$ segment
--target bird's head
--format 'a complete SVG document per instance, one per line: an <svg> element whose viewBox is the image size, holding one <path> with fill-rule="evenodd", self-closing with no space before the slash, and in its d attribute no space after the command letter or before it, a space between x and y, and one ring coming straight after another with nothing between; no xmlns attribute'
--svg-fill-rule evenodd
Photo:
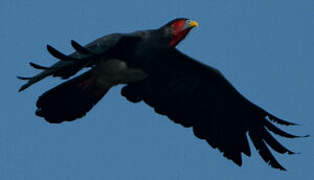
<svg viewBox="0 0 314 180"><path fill-rule="evenodd" d="M165 34L164 34L167 38L169 42L168 42L171 47L175 47L181 40L183 40L190 31L193 28L198 26L198 23L195 21L185 18L178 18L169 22L165 25L160 28Z"/></svg>

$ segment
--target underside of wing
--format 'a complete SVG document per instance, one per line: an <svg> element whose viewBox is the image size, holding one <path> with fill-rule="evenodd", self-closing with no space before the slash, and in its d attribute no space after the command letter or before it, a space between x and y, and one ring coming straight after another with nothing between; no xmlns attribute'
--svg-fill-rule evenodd
<svg viewBox="0 0 314 180"><path fill-rule="evenodd" d="M292 138L297 137L281 130L271 123L271 121L286 125L294 125L292 123L282 120L268 113L250 102L237 92L232 86L217 70L199 63L177 51L171 51L162 58L171 63L160 63L164 67L157 67L161 72L154 72L146 79L140 82L127 84L122 90L122 95L132 102L136 102L143 101L154 108L157 113L168 116L173 121L181 124L186 127L192 127L194 133L198 138L206 140L213 148L217 148L222 152L224 156L233 161L238 165L242 164L241 153L251 156L247 135L248 134L263 160L271 166L275 168L284 169L276 160L269 150L267 146L280 153L294 154L282 145L271 135L269 131L288 138Z"/></svg>
<svg viewBox="0 0 314 180"><path fill-rule="evenodd" d="M97 76L94 75L93 70L90 70L51 89L46 92L39 97L36 104L37 108L36 115L45 118L48 122L53 123L60 123L66 121L72 121L76 119L84 116L106 93L112 86L100 86L97 79Z"/></svg>

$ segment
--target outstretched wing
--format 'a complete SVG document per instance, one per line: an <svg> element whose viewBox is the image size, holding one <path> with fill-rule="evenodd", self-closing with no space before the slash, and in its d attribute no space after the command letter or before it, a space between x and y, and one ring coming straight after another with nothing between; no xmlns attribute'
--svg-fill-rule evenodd
<svg viewBox="0 0 314 180"><path fill-rule="evenodd" d="M74 41L71 41L72 46L76 51L70 55L66 55L60 52L51 46L47 44L47 49L50 54L54 57L61 60L49 67L45 67L31 62L30 65L35 68L43 71L32 77L17 77L23 80L27 80L27 83L22 86L18 91L22 91L37 82L49 76L60 77L66 79L74 75L84 67L88 67L92 65L99 59L107 53L107 51L116 45L122 37L126 36L122 34L111 34L98 39L88 44L84 47Z"/></svg>
<svg viewBox="0 0 314 180"><path fill-rule="evenodd" d="M271 121L285 125L294 125L294 124L280 119L262 109L249 101L240 94L223 76L219 71L196 61L175 49L171 49L166 52L156 54L150 58L156 58L151 61L154 67L148 78L140 82L130 83L122 89L122 95L132 102L138 102L142 100L146 103L154 108L157 113L168 116L172 120L177 123L181 124L185 127L193 127L194 134L199 138L207 141L213 148L217 148L222 152L224 156L230 159L240 166L242 163L241 153L251 156L247 137L247 133L252 140L255 147L264 161L274 168L284 169L276 160L270 151L267 145L279 153L283 153L294 154L273 138L269 131L284 137L291 138L297 137L281 130L272 124ZM163 63L159 63L161 59Z"/></svg>
<svg viewBox="0 0 314 180"><path fill-rule="evenodd" d="M50 75L55 76L59 76L63 78L67 78L73 75L84 67L92 67L90 70L49 90L40 96L36 104L37 108L36 115L43 117L49 122L54 123L60 123L64 121L72 121L85 115L108 91L116 83L114 79L105 82L109 78L114 78L108 73L101 72L106 71L117 73L120 71L120 61L116 59L112 60L111 58L121 56L120 54L126 55L126 52L132 51L132 48L143 39L139 36L132 34L120 36L111 35L109 39L104 38L96 41L86 48L74 41L71 41L72 46L76 51L74 54L67 56L52 47L48 45L47 50L60 61L51 67L46 67L32 63L29 64L36 69L43 69L43 72L31 78L26 78L20 77L20 79L28 80L28 82L21 87L20 92L40 80Z"/></svg>

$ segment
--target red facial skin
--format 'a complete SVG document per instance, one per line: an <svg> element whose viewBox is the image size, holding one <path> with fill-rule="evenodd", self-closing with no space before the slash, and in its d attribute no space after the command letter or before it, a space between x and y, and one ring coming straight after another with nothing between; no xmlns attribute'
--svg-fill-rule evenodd
<svg viewBox="0 0 314 180"><path fill-rule="evenodd" d="M170 40L170 45L171 47L175 47L180 41L184 39L191 29L192 28L187 28L183 29L186 24L186 21L184 20L177 20L179 21L175 21L171 26L173 29L173 37L171 41Z"/></svg>

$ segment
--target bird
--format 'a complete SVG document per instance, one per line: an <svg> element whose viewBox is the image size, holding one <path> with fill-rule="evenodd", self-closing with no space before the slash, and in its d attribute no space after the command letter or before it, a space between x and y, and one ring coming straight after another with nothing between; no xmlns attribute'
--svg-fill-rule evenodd
<svg viewBox="0 0 314 180"><path fill-rule="evenodd" d="M271 133L287 138L307 137L293 135L278 128L275 124L288 126L297 124L279 118L263 109L250 101L239 92L225 77L219 70L194 59L175 48L189 33L192 29L199 26L196 21L186 18L176 18L156 29L142 30L129 33L115 33L103 36L84 46L73 40L70 42L75 51L69 55L64 54L48 44L47 51L59 61L48 67L29 62L31 66L43 71L32 77L24 77L18 76L19 79L28 81L18 91L22 91L39 81L49 76L58 77L68 80L42 94L38 99L36 103L37 108L36 115L43 118L50 123L61 123L65 121L73 121L83 117L114 86L122 84L121 95L133 103L144 102L153 108L156 113L167 116L171 120L187 128L192 128L194 135L198 138L206 141L211 147L219 150L226 158L232 160L237 166L242 166L242 155L251 156L251 151L248 141L249 137L262 159L270 166L282 170L286 170L274 157L269 148L281 154L295 154L277 141ZM76 76L75 75L83 69L87 70Z"/></svg>

